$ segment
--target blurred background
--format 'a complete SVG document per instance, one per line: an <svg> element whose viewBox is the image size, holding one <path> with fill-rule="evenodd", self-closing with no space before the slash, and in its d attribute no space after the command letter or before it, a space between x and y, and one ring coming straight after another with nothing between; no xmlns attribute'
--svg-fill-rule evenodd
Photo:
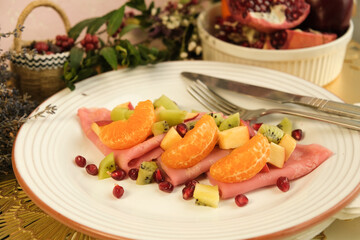
<svg viewBox="0 0 360 240"><path fill-rule="evenodd" d="M55 11L49 8L42 7L34 10L28 17L25 22L25 29L23 35L22 34L24 40L41 40L53 38L59 34L64 34L65 30L60 18ZM59 0L51 0L64 10L68 17L72 26L82 20L88 18L102 15L112 10L117 8L123 4L126 0L91 0L81 1ZM13 30L15 28L17 20L21 12L32 0L0 0L0 32L5 32ZM355 29L353 39L360 43L360 7L356 7L356 15L352 18L355 24ZM0 40L0 48L7 50L12 46L13 37ZM161 6L169 0L155 0L156 6Z"/></svg>

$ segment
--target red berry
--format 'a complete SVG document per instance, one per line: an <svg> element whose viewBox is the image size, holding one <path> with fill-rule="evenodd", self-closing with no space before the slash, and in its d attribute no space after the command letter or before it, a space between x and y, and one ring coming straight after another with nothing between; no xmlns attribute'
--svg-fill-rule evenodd
<svg viewBox="0 0 360 240"><path fill-rule="evenodd" d="M169 193L173 191L174 187L170 182L166 181L159 183L159 185L158 185L160 190L165 192Z"/></svg>
<svg viewBox="0 0 360 240"><path fill-rule="evenodd" d="M57 35L56 38L57 41L61 41L62 39L63 38L59 35Z"/></svg>
<svg viewBox="0 0 360 240"><path fill-rule="evenodd" d="M121 169L116 169L118 170L114 170L111 174L111 177L115 180L119 181L124 179L126 177L126 173L125 171Z"/></svg>
<svg viewBox="0 0 360 240"><path fill-rule="evenodd" d="M74 42L73 38L69 38L68 41L67 41L70 46L71 46L75 43Z"/></svg>
<svg viewBox="0 0 360 240"><path fill-rule="evenodd" d="M63 43L59 40L56 41L56 46L61 46L62 44Z"/></svg>
<svg viewBox="0 0 360 240"><path fill-rule="evenodd" d="M92 38L92 43L97 44L99 41L97 36L95 35L93 35Z"/></svg>
<svg viewBox="0 0 360 240"><path fill-rule="evenodd" d="M81 44L84 48L86 44L84 39L80 41Z"/></svg>
<svg viewBox="0 0 360 240"><path fill-rule="evenodd" d="M96 165L94 164L90 164L86 166L86 169L87 173L94 176L98 174L98 169Z"/></svg>
<svg viewBox="0 0 360 240"><path fill-rule="evenodd" d="M287 192L290 188L290 183L288 178L286 177L279 177L277 181L277 185L280 190L284 192Z"/></svg>
<svg viewBox="0 0 360 240"><path fill-rule="evenodd" d="M134 168L132 169L130 169L128 173L129 177L133 180L136 180L138 176L138 169Z"/></svg>
<svg viewBox="0 0 360 240"><path fill-rule="evenodd" d="M248 199L244 194L240 194L235 197L235 202L237 206L242 207L248 204Z"/></svg>
<svg viewBox="0 0 360 240"><path fill-rule="evenodd" d="M62 42L62 45L61 46L66 49L69 45L68 42Z"/></svg>
<svg viewBox="0 0 360 240"><path fill-rule="evenodd" d="M177 131L181 137L184 137L188 130L187 125L183 123L181 123L177 125L176 128Z"/></svg>
<svg viewBox="0 0 360 240"><path fill-rule="evenodd" d="M85 167L86 163L86 160L83 156L79 155L75 157L75 163L80 167Z"/></svg>
<svg viewBox="0 0 360 240"><path fill-rule="evenodd" d="M292 136L295 140L300 141L303 137L303 133L301 129L296 129L292 131Z"/></svg>
<svg viewBox="0 0 360 240"><path fill-rule="evenodd" d="M49 51L47 51L46 54L48 55L55 54L53 52Z"/></svg>
<svg viewBox="0 0 360 240"><path fill-rule="evenodd" d="M189 185L184 187L182 191L183 198L184 200L188 200L192 198L193 196L194 191L195 189L195 185L191 185L191 184Z"/></svg>
<svg viewBox="0 0 360 240"><path fill-rule="evenodd" d="M86 51L89 51L94 49L94 45L91 43L86 43L85 47Z"/></svg>
<svg viewBox="0 0 360 240"><path fill-rule="evenodd" d="M256 123L252 125L252 127L255 131L259 131L257 130L261 127L262 123Z"/></svg>
<svg viewBox="0 0 360 240"><path fill-rule="evenodd" d="M113 194L117 199L118 197L118 199L122 197L124 193L124 191L123 187L116 184L114 188L113 189Z"/></svg>
<svg viewBox="0 0 360 240"><path fill-rule="evenodd" d="M92 36L90 34L86 34L84 39L85 41L85 43L92 43Z"/></svg>
<svg viewBox="0 0 360 240"><path fill-rule="evenodd" d="M160 169L158 169L160 168L156 169L154 173L153 178L157 184L158 183L162 182L166 179L165 178L162 173Z"/></svg>

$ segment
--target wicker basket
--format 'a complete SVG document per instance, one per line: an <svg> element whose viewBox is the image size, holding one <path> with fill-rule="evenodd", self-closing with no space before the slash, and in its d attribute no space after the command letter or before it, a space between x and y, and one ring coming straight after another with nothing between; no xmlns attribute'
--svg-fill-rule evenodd
<svg viewBox="0 0 360 240"><path fill-rule="evenodd" d="M22 46L29 45L31 41L25 41L21 40L21 32L19 32L19 36L14 39L14 53L12 57L11 64L12 71L16 74L16 85L22 93L27 93L32 96L32 100L42 101L66 86L61 78L64 64L68 58L69 52L58 53L47 55L43 55L37 54L33 55L26 53L22 53ZM49 7L55 10L60 16L64 24L67 33L70 28L70 23L64 11L55 4L47 0L38 0L32 2L23 10L18 19L16 26L22 25L27 17L31 12L33 10L38 7Z"/></svg>

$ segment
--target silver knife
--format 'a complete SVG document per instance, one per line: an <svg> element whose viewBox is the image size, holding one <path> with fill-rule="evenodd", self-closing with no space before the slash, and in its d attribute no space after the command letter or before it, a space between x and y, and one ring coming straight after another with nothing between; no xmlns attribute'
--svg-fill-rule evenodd
<svg viewBox="0 0 360 240"><path fill-rule="evenodd" d="M180 74L184 77L193 81L199 80L206 84L207 86L212 87L216 87L252 96L257 97L262 99L271 100L280 103L289 103L298 104L314 108L320 111L328 113L351 118L356 119L360 119L360 107L354 105L323 99L312 97L293 94L276 90L243 83L235 81L219 78L197 73L187 72L183 72Z"/></svg>

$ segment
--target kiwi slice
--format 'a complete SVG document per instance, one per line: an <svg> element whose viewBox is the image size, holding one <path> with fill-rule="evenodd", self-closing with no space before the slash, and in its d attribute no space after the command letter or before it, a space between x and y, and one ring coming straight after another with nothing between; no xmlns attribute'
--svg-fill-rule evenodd
<svg viewBox="0 0 360 240"><path fill-rule="evenodd" d="M195 124L196 124L198 120L193 120L195 121L191 121L185 122L185 124L187 127L188 131L192 130L195 126Z"/></svg>
<svg viewBox="0 0 360 240"><path fill-rule="evenodd" d="M239 126L240 124L240 117L239 113L236 113L229 116L224 120L222 122L219 127L220 132L221 131L235 127Z"/></svg>
<svg viewBox="0 0 360 240"><path fill-rule="evenodd" d="M217 126L219 127L220 125L224 120L223 115L220 113L210 113L207 115L210 115L214 119Z"/></svg>
<svg viewBox="0 0 360 240"><path fill-rule="evenodd" d="M134 110L130 110L127 108L119 107L115 107L111 112L110 114L111 118L112 121L125 120L127 120L134 112Z"/></svg>
<svg viewBox="0 0 360 240"><path fill-rule="evenodd" d="M109 173L114 172L112 171L116 170L116 165L114 155L114 153L110 153L100 162L98 175L98 179L103 179L111 177Z"/></svg>
<svg viewBox="0 0 360 240"><path fill-rule="evenodd" d="M195 199L196 199L195 204L203 206L207 206L211 207L216 208L218 207L219 199L219 193L218 186L214 186L203 184L198 183L195 185L195 189L193 195Z"/></svg>
<svg viewBox="0 0 360 240"><path fill-rule="evenodd" d="M292 131L292 121L290 120L286 117L285 116L282 120L277 126L278 127L282 130L284 131L284 133L291 135Z"/></svg>
<svg viewBox="0 0 360 240"><path fill-rule="evenodd" d="M168 132L168 131L170 128L169 124L164 120L163 121L159 121L154 123L151 128L153 135L156 136L162 134L166 132Z"/></svg>
<svg viewBox="0 0 360 240"><path fill-rule="evenodd" d="M156 163L156 162L151 161L149 162L142 162L139 169L138 174L137 181L136 179L136 184L141 185L143 185L151 183L153 178L153 175L155 171L158 167Z"/></svg>
<svg viewBox="0 0 360 240"><path fill-rule="evenodd" d="M263 123L259 129L258 132L262 134L271 142L278 144L284 135L284 134L283 130L282 130L276 126L272 125L266 124Z"/></svg>
<svg viewBox="0 0 360 240"><path fill-rule="evenodd" d="M179 108L176 103L169 98L165 95L162 95L160 98L156 99L153 103L154 107L157 108L161 106L162 106L166 109L173 110L179 110Z"/></svg>
<svg viewBox="0 0 360 240"><path fill-rule="evenodd" d="M183 122L187 114L187 112L182 110L170 110L166 109L161 111L157 113L157 119L158 121L162 121L165 120L169 125L170 126L174 126L178 124Z"/></svg>

